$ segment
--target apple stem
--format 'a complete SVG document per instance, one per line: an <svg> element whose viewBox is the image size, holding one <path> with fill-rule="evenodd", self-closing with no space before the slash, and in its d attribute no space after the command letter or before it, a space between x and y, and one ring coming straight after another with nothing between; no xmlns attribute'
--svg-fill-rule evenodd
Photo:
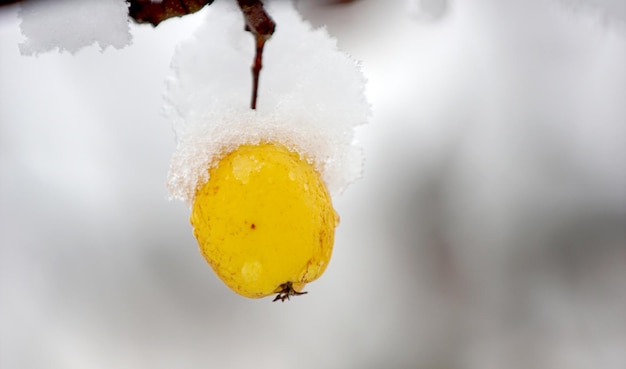
<svg viewBox="0 0 626 369"><path fill-rule="evenodd" d="M245 22L245 30L252 33L255 37L256 51L252 67L253 84L252 89L251 109L256 109L257 102L259 78L262 67L262 56L265 43L272 35L275 31L276 25L270 16L265 12L262 1L258 0L238 0L239 7L241 8Z"/></svg>

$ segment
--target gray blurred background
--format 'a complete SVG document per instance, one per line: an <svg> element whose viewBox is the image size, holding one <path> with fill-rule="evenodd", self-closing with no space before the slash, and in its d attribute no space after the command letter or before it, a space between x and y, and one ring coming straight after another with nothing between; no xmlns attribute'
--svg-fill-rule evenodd
<svg viewBox="0 0 626 369"><path fill-rule="evenodd" d="M341 216L332 262L323 277L307 287L309 294L282 304L267 299L249 300L234 294L217 279L199 252L188 221L189 211L183 203L168 202L164 183L175 142L170 123L160 115L164 83L176 45L191 34L210 7L197 14L166 21L157 28L132 25L133 45L122 50L86 48L75 55L50 53L35 57L20 57L17 44L22 41L16 5L0 7L0 368L399 368L439 369L508 368L626 368L626 7L622 1L530 0L526 1L364 0L349 1L299 0L296 8L315 26L326 25L341 49L363 62L373 114L370 124L357 130L367 158L363 178L333 200Z"/></svg>

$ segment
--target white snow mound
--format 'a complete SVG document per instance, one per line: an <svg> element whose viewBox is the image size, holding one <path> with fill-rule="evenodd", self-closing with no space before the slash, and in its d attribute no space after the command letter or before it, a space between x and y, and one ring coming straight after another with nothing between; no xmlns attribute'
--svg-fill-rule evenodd
<svg viewBox="0 0 626 369"><path fill-rule="evenodd" d="M110 46L119 49L129 45L132 39L128 22L128 3L123 0L33 0L21 2L19 14L22 20L20 28L27 41L19 45L20 52L25 55L32 55L57 49L74 53L87 46L97 43L102 51Z"/></svg>
<svg viewBox="0 0 626 369"><path fill-rule="evenodd" d="M337 50L336 43L324 29L313 30L309 23L303 21L290 2L273 2L267 5L267 10L277 25L274 35L265 45L256 112L250 109L252 78L250 70L255 50L254 36L244 30L244 20L234 2L216 2L209 7L206 20L191 39L179 46L172 63L174 75L169 82L166 97L166 112L173 121L178 144L171 163L168 181L168 187L171 197L192 203L197 188L208 180L208 168L226 154L242 144L268 141L281 143L310 161L321 174L331 194L338 194L362 174L362 152L354 140L354 127L367 122L371 110L364 96L365 80L357 63L347 55Z"/></svg>

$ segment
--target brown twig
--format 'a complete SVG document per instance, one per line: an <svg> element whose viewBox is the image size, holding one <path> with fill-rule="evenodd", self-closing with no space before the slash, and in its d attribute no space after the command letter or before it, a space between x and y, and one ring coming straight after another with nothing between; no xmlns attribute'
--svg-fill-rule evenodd
<svg viewBox="0 0 626 369"><path fill-rule="evenodd" d="M156 26L164 20L174 17L179 17L196 12L201 9L206 5L212 4L214 0L164 0L161 2L153 2L150 0L129 0L129 16L138 23L149 23Z"/></svg>
<svg viewBox="0 0 626 369"><path fill-rule="evenodd" d="M260 72L262 68L262 56L265 43L274 33L276 25L272 19L265 11L261 0L238 0L239 7L241 8L245 22L245 30L252 33L255 37L256 51L252 67L253 84L252 89L251 109L256 109L257 98L258 94L258 88Z"/></svg>

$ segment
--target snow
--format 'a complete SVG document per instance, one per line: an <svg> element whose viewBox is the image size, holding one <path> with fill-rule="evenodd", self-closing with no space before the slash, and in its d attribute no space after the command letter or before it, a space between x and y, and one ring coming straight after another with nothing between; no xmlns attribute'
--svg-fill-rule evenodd
<svg viewBox="0 0 626 369"><path fill-rule="evenodd" d="M172 63L175 74L171 80L166 95L178 142L169 173L168 186L171 196L191 203L197 186L208 179L207 168L224 154L242 144L264 141L279 142L299 153L313 164L321 174L331 194L340 193L361 174L363 160L361 150L354 140L354 128L366 122L369 115L369 106L364 96L364 78L356 61L336 49L336 43L323 28L313 30L309 24L303 21L289 2L274 2L269 4L268 11L278 25L273 37L266 43L256 112L249 108L252 81L250 69L254 53L253 35L243 31L243 18L233 2L217 2L207 10L207 18L191 40L183 43L178 49Z"/></svg>
<svg viewBox="0 0 626 369"><path fill-rule="evenodd" d="M213 6L229 0L219 0L195 15L169 20L158 27L130 25L134 44L119 51L101 53L93 46L75 54L52 52L34 58L21 56L17 45L22 40L15 6L0 6L0 325L0 368L170 368L174 367L277 368L358 368L385 367L470 369L475 368L626 369L626 166L626 35L618 8L624 1L500 0L451 0L440 18L423 19L409 12L407 0L360 0L333 6L329 0L300 0L296 9L315 26L325 24L341 50L361 60L373 111L371 123L355 131L365 153L363 176L332 202L343 220L337 230L333 257L323 277L307 286L309 294L284 304L239 298L219 281L199 253L183 203L167 201L166 178L175 143L171 118L161 115L164 89L175 47L193 33ZM267 101L265 74L261 76L260 109ZM239 96L246 107L249 101L249 83ZM242 76L249 75L250 55L245 55ZM250 48L252 36L243 33L242 48Z"/></svg>
<svg viewBox="0 0 626 369"><path fill-rule="evenodd" d="M102 51L108 47L119 49L131 44L131 37L128 22L128 3L123 0L58 0L50 1L37 0L20 2L21 9L19 13L22 20L20 27L22 32L26 39L20 46L21 54L30 55L42 53L57 49L74 53L85 47L97 44Z"/></svg>

